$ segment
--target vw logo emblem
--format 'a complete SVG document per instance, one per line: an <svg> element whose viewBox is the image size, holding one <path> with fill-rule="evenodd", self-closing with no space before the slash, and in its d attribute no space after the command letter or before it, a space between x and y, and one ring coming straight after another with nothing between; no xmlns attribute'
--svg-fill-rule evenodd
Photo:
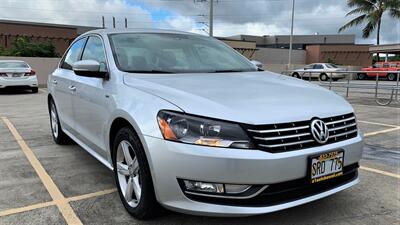
<svg viewBox="0 0 400 225"><path fill-rule="evenodd" d="M314 138L318 143L323 144L327 142L329 138L329 131L327 126L322 120L318 119L314 119L311 123L311 133Z"/></svg>

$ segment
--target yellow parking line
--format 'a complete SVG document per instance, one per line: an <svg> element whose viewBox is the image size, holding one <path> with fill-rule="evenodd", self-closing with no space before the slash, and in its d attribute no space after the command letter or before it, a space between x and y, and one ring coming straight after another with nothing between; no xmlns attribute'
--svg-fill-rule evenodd
<svg viewBox="0 0 400 225"><path fill-rule="evenodd" d="M50 206L55 205L55 202L53 201L49 201L51 202L40 203L23 207L10 209L2 211L0 211L0 217L24 212L29 211L36 209L44 208Z"/></svg>
<svg viewBox="0 0 400 225"><path fill-rule="evenodd" d="M31 150L18 132L14 126L6 117L2 117L3 122L4 122L18 143L21 149L36 172L49 193L53 200L56 204L59 210L68 224L82 224L82 223L75 213L72 208L69 204L67 200L58 188L54 182Z"/></svg>
<svg viewBox="0 0 400 225"><path fill-rule="evenodd" d="M376 173L387 176L392 177L399 179L400 179L400 174L397 174L384 171L372 168L361 166L360 165L360 169Z"/></svg>
<svg viewBox="0 0 400 225"><path fill-rule="evenodd" d="M77 201L82 200L99 196L101 196L112 193L117 191L116 187L108 190L100 191L96 192L72 197L66 199L71 202L72 201Z"/></svg>
<svg viewBox="0 0 400 225"><path fill-rule="evenodd" d="M400 126L397 125L387 124L374 122L359 120L357 121L359 122L368 124L377 125L391 127L396 128Z"/></svg>
<svg viewBox="0 0 400 225"><path fill-rule="evenodd" d="M365 133L364 136L365 137L373 136L376 135L390 132L400 130L400 127L395 127L397 128L392 128L378 131L374 132Z"/></svg>
<svg viewBox="0 0 400 225"><path fill-rule="evenodd" d="M33 210L47 207L52 206L57 204L53 201L49 201L49 202L35 204L27 206L17 208L9 209L2 211L0 211L0 217L11 215ZM100 191L86 194L67 198L66 201L71 202L88 199L91 198L105 195L116 192L117 191L118 190L115 188Z"/></svg>

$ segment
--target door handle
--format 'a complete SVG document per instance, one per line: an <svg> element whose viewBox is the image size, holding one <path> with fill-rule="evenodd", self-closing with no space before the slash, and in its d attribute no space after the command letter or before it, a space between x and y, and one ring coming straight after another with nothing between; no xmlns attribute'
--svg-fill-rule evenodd
<svg viewBox="0 0 400 225"><path fill-rule="evenodd" d="M52 82L53 84L57 84L58 83L57 80L53 79L55 80L52 80Z"/></svg>
<svg viewBox="0 0 400 225"><path fill-rule="evenodd" d="M74 86L69 86L69 89L74 92L76 91L76 87Z"/></svg>

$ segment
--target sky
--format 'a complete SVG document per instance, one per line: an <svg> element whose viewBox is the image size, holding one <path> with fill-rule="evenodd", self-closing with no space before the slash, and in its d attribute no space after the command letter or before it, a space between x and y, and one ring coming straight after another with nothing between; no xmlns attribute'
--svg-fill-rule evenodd
<svg viewBox="0 0 400 225"><path fill-rule="evenodd" d="M205 0L0 0L0 19L7 20L15 20L88 26L101 26L101 16L105 17L107 27L112 27L112 17L116 17L117 27L123 27L125 16L128 20L128 27L135 28L160 28L182 30L207 35L208 29L208 11L209 3ZM241 34L256 35L281 35L290 34L292 0L214 0L214 35L224 37ZM296 0L295 13L294 34L337 34L338 28L354 17L344 17L349 10L345 0ZM400 43L400 20L391 18L386 14L383 18L381 32L381 44ZM344 33L356 35L356 43L363 44L376 44L376 33L373 33L369 39L362 39L362 26L347 29Z"/></svg>

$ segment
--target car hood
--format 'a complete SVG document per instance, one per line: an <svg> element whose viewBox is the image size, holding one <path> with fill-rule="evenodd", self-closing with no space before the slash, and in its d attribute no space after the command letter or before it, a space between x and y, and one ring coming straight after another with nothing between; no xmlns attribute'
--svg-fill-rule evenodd
<svg viewBox="0 0 400 225"><path fill-rule="evenodd" d="M310 119L314 117L325 117L353 112L352 107L341 97L326 89L301 80L268 72L244 72L242 73L214 73L192 74L124 74L124 84L160 97L179 107L186 113L233 121L251 124L262 124L288 122Z"/></svg>

